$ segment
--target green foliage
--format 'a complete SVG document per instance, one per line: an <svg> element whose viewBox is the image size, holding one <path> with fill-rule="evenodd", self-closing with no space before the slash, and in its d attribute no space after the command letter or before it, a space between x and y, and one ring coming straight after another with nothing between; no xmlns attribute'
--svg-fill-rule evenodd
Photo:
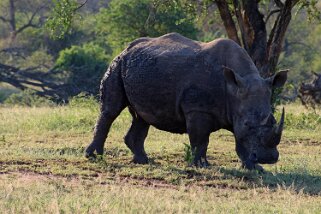
<svg viewBox="0 0 321 214"><path fill-rule="evenodd" d="M72 108L85 108L95 110L97 110L99 104L97 100L93 95L89 95L83 92L75 96L68 100L70 101L69 102L68 105Z"/></svg>
<svg viewBox="0 0 321 214"><path fill-rule="evenodd" d="M189 164L187 165L192 165L194 160L194 152L191 147L190 144L184 143L184 160Z"/></svg>
<svg viewBox="0 0 321 214"><path fill-rule="evenodd" d="M314 20L321 20L321 12L318 7L319 0L299 0L298 4L297 5L297 14L300 10L305 9L306 9L308 15L308 19L309 21Z"/></svg>
<svg viewBox="0 0 321 214"><path fill-rule="evenodd" d="M281 103L281 100L280 95L283 89L284 88L276 88L272 90L272 94L271 103L272 112L275 112L277 105L278 107Z"/></svg>
<svg viewBox="0 0 321 214"><path fill-rule="evenodd" d="M2 63L16 66L23 69L33 67L45 72L52 67L59 54L67 50L75 52L67 54L76 56L80 59L84 55L85 66L90 66L89 71L79 63L76 67L73 63L65 62L61 63L64 72L58 74L56 79L50 79L55 83L67 82L74 88L65 92L70 96L74 96L83 90L92 94L97 94L99 81L102 74L97 70L92 73L90 69L99 63L93 62L83 50L88 45L98 47L97 51L103 54L106 60L99 65L105 65L111 58L117 54L130 42L139 37L146 36L154 37L175 31L193 39L207 42L219 37L224 37L225 31L218 11L214 1L210 0L197 1L191 0L120 0L101 1L71 0L34 0L31 5L28 0L15 1L15 16L17 29L26 24L34 12L39 8L32 22L35 27L28 27L19 33L13 44L9 44L11 27L7 22L0 20L0 50L0 58ZM290 68L289 79L297 88L301 81L306 81L311 77L310 70L321 72L320 55L321 51L320 28L320 13L321 5L319 0L300 0L293 10L297 12L292 18L285 40L284 51L280 58L278 67ZM2 1L0 5L0 13L9 21L8 1ZM260 11L266 16L267 10L272 8L269 0L260 1ZM270 22L275 19L277 15L272 15L267 24L267 30L271 30ZM81 80L82 77L89 78L89 84ZM48 33L56 39L48 37ZM39 88L31 87L36 90L42 90ZM307 25L307 19L312 20ZM95 75L83 74L87 72ZM94 79L91 84L91 77Z"/></svg>
<svg viewBox="0 0 321 214"><path fill-rule="evenodd" d="M46 23L46 27L49 31L51 36L54 38L63 38L66 33L70 33L71 26L73 18L75 14L75 12L78 7L77 1L73 0L52 0L54 5L51 15L48 19Z"/></svg>
<svg viewBox="0 0 321 214"><path fill-rule="evenodd" d="M321 116L318 114L311 112L309 113L302 113L298 115L291 113L286 114L285 120L286 128L287 129L292 129L311 130L317 130L321 128Z"/></svg>
<svg viewBox="0 0 321 214"><path fill-rule="evenodd" d="M15 93L16 93L20 92L16 89L9 87L11 88L0 86L0 103L2 103L11 95Z"/></svg>
<svg viewBox="0 0 321 214"><path fill-rule="evenodd" d="M319 45L321 41L317 35L319 35L318 29L321 29L317 23L310 23L308 26L306 22L307 14L301 13L294 17L289 27L287 36L285 40L284 51L280 57L280 63L278 67L283 68L290 68L289 81L293 83L298 83L309 78L311 70L318 71L314 70L319 66L314 66L319 61L321 50Z"/></svg>
<svg viewBox="0 0 321 214"><path fill-rule="evenodd" d="M70 84L73 88L71 90L70 95L73 96L81 92L86 92L90 94L98 94L99 84L102 77L107 68L108 64L108 57L105 53L104 49L92 43L88 43L81 46L73 46L60 52L56 64L57 68L66 71L66 83Z"/></svg>
<svg viewBox="0 0 321 214"><path fill-rule="evenodd" d="M175 1L170 1L169 5L157 4L151 0L112 0L108 8L101 10L97 17L97 33L102 37L106 37L106 42L112 46L114 55L119 53L127 44L137 38L146 36L155 37L171 32L178 32L190 38L196 38L197 30L194 25L194 20L186 14L180 5Z"/></svg>
<svg viewBox="0 0 321 214"><path fill-rule="evenodd" d="M54 102L49 99L40 96L36 94L36 92L30 89L26 89L28 90L21 91L20 93L15 93L10 95L4 102L4 104L12 106L25 106L32 107L49 106L53 106L55 105Z"/></svg>
<svg viewBox="0 0 321 214"><path fill-rule="evenodd" d="M47 50L41 48L37 50L32 52L29 56L26 57L26 61L25 59L21 64L21 67L24 68L31 68L33 67L40 71L46 72L49 69L47 68L51 68L53 65L54 60L52 55L48 54Z"/></svg>

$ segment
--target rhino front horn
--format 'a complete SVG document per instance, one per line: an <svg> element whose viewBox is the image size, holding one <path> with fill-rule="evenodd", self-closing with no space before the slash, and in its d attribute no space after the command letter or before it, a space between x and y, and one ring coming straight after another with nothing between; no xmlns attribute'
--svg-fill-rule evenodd
<svg viewBox="0 0 321 214"><path fill-rule="evenodd" d="M280 142L283 129L284 123L285 111L283 107L282 112L282 113L279 124L275 127L274 132L274 137L272 138L271 145L272 147L277 146Z"/></svg>
<svg viewBox="0 0 321 214"><path fill-rule="evenodd" d="M281 136L283 129L284 123L285 111L283 106L282 113L279 124L276 130L276 133L274 133Z"/></svg>

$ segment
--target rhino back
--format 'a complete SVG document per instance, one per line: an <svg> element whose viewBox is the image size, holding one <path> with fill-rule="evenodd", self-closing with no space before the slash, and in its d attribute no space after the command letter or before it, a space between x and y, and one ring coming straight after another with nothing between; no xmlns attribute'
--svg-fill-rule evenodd
<svg viewBox="0 0 321 214"><path fill-rule="evenodd" d="M226 124L226 108L225 83L222 71L222 65L229 64L226 60L227 55L225 51L230 48L231 44L225 44L224 40L211 43L204 43L193 41L175 33L163 36L158 38L135 41L135 45L130 45L124 58L124 65L122 69L122 75L125 91L129 102L132 108L148 123L160 129L176 133L185 133L186 129L183 111L203 111L207 112L217 119L223 128ZM230 63L229 67L236 67L241 65L233 65Z"/></svg>

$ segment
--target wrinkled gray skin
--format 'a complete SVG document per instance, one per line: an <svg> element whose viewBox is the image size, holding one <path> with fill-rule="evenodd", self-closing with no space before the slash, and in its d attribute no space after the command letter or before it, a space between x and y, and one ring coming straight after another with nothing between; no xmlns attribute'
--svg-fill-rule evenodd
<svg viewBox="0 0 321 214"><path fill-rule="evenodd" d="M135 41L117 57L112 62L101 82L101 112L95 128L93 141L86 150L86 157L95 157L95 154L103 154L104 143L112 123L124 108L128 107L133 118L132 124L124 139L126 144L134 155L133 162L143 164L149 163L144 148L144 143L150 124L159 129L174 133L187 133L195 156L194 164L198 166L207 166L206 153L211 133L223 128L233 132L236 140L236 151L241 160L244 167L250 169L262 169L257 163L266 163L271 164L277 162L279 156L277 148L281 136L284 114L279 125L273 117L270 106L271 92L273 87L282 87L287 77L287 72L283 71L268 79L262 79L256 67L244 49L231 40L225 39L220 39L207 43L197 42L186 38L176 33L172 33L156 38L141 38Z"/></svg>

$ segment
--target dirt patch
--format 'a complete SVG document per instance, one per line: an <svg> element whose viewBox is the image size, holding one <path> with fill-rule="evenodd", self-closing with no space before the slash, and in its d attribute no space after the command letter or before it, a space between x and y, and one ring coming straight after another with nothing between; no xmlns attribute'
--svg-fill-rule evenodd
<svg viewBox="0 0 321 214"><path fill-rule="evenodd" d="M88 179L84 179L80 176L66 177L57 175L47 174L41 174L29 172L6 172L4 173L0 173L0 180L13 180L16 182L27 184L31 184L39 182L49 182L54 180L57 181L61 181L70 183L72 185L76 185L80 183L84 183L94 185L107 185L111 184L122 185L132 185L146 187L155 188L178 189L178 185L169 184L164 181L157 180L153 179L135 179L128 177L117 177L115 178L99 176L95 179L90 181Z"/></svg>
<svg viewBox="0 0 321 214"><path fill-rule="evenodd" d="M307 146L319 146L321 145L321 141L313 140L315 139L305 138L299 138L301 139L291 140L285 140L284 144L285 143L287 145L299 145L301 144Z"/></svg>

